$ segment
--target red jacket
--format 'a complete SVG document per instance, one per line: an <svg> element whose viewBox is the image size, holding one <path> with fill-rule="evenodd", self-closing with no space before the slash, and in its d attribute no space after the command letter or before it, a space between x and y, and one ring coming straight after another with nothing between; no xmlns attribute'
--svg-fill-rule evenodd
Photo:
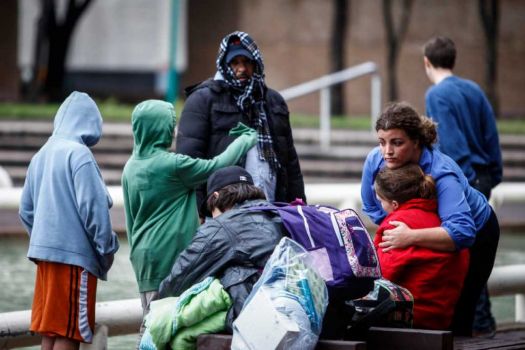
<svg viewBox="0 0 525 350"><path fill-rule="evenodd" d="M419 199L412 199L400 205L400 207L385 217L378 229L374 240L383 275L387 279L408 289L414 296L414 328L435 329L446 329L450 327L456 303L459 297L468 268L469 258L468 248L455 252L445 252L414 246L403 249L394 249L388 252L383 252L378 246L382 239L383 231L394 227L388 221L400 221L406 223L411 229L427 228L440 226L441 222L437 214L437 200Z"/></svg>

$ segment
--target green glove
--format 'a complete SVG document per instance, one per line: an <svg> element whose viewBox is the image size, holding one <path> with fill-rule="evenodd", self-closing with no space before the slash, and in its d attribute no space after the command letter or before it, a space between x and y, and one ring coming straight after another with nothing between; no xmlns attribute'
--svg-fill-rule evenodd
<svg viewBox="0 0 525 350"><path fill-rule="evenodd" d="M236 126L231 129L230 128L229 134L230 136L234 136L247 135L256 134L256 130L253 130L255 129L249 127L241 122L238 122L237 126Z"/></svg>

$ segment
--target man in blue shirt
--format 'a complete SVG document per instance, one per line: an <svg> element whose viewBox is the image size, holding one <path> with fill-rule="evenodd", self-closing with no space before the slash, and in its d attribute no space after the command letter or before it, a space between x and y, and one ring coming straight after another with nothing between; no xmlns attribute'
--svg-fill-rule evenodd
<svg viewBox="0 0 525 350"><path fill-rule="evenodd" d="M456 49L453 41L445 37L436 37L427 42L424 47L424 64L427 76L434 85L428 89L425 98L427 115L438 123L438 149L448 155L458 163L472 186L481 191L488 199L492 188L502 181L502 161L498 135L493 110L486 96L477 84L472 81L455 76L452 71L455 63Z"/></svg>
<svg viewBox="0 0 525 350"><path fill-rule="evenodd" d="M481 192L489 199L492 189L502 181L502 161L499 140L493 110L487 98L479 86L472 81L455 76L452 71L454 67L456 55L455 43L447 37L434 37L424 45L424 65L427 76L433 84L427 91L425 99L427 115L438 123L438 143L436 147L456 161L472 186ZM490 311L490 303L486 290L481 296L478 304L474 326L474 333L493 335L495 323Z"/></svg>

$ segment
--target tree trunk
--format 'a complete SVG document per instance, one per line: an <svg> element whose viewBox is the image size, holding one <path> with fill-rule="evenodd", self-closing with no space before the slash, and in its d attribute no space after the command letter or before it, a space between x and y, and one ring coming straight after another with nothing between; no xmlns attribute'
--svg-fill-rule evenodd
<svg viewBox="0 0 525 350"><path fill-rule="evenodd" d="M393 5L391 0L383 0L383 16L387 41L387 81L388 90L387 94L390 101L396 101L398 98L397 67L397 62L401 45L407 31L413 2L412 0L402 0L401 16L397 30L393 17Z"/></svg>
<svg viewBox="0 0 525 350"><path fill-rule="evenodd" d="M66 22L55 27L50 31L49 36L48 72L45 83L45 90L49 99L52 101L61 101L63 98L63 85L65 77L67 57L67 55L73 30L74 23L70 23Z"/></svg>
<svg viewBox="0 0 525 350"><path fill-rule="evenodd" d="M332 33L331 67L331 72L336 72L344 69L345 61L345 43L347 24L347 16L350 0L334 0L334 13ZM342 83L331 87L331 114L337 116L341 116L345 113L344 86Z"/></svg>
<svg viewBox="0 0 525 350"><path fill-rule="evenodd" d="M35 103L41 95L44 89L44 85L47 75L47 60L49 49L48 33L50 28L55 25L49 21L54 21L55 17L53 2L52 0L40 0L40 16L37 22L34 49L32 74L32 78L29 85L26 98Z"/></svg>
<svg viewBox="0 0 525 350"><path fill-rule="evenodd" d="M66 13L63 19L59 21L56 15L56 7L58 6L54 0L41 0L41 13L38 22L36 39L32 82L29 90L28 97L32 100L36 100L39 96L50 101L61 101L64 96L63 85L64 81L67 56L71 38L79 19L91 2L91 0L69 0L67 6Z"/></svg>
<svg viewBox="0 0 525 350"><path fill-rule="evenodd" d="M479 0L479 11L483 29L484 30L486 46L486 57L485 80L487 95L492 105L496 117L499 117L499 98L497 92L497 63L499 24L499 0Z"/></svg>

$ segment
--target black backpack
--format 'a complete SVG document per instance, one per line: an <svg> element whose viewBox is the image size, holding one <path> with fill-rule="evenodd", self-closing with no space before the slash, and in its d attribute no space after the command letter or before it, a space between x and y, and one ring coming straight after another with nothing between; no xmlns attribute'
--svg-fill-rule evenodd
<svg viewBox="0 0 525 350"><path fill-rule="evenodd" d="M350 300L345 300L344 295L330 295L330 302L323 323L323 331L320 338L335 339L360 340L365 339L369 328L374 327L412 328L413 318L413 308L414 304L413 297L409 290L383 278L374 281L374 289L362 298Z"/></svg>

